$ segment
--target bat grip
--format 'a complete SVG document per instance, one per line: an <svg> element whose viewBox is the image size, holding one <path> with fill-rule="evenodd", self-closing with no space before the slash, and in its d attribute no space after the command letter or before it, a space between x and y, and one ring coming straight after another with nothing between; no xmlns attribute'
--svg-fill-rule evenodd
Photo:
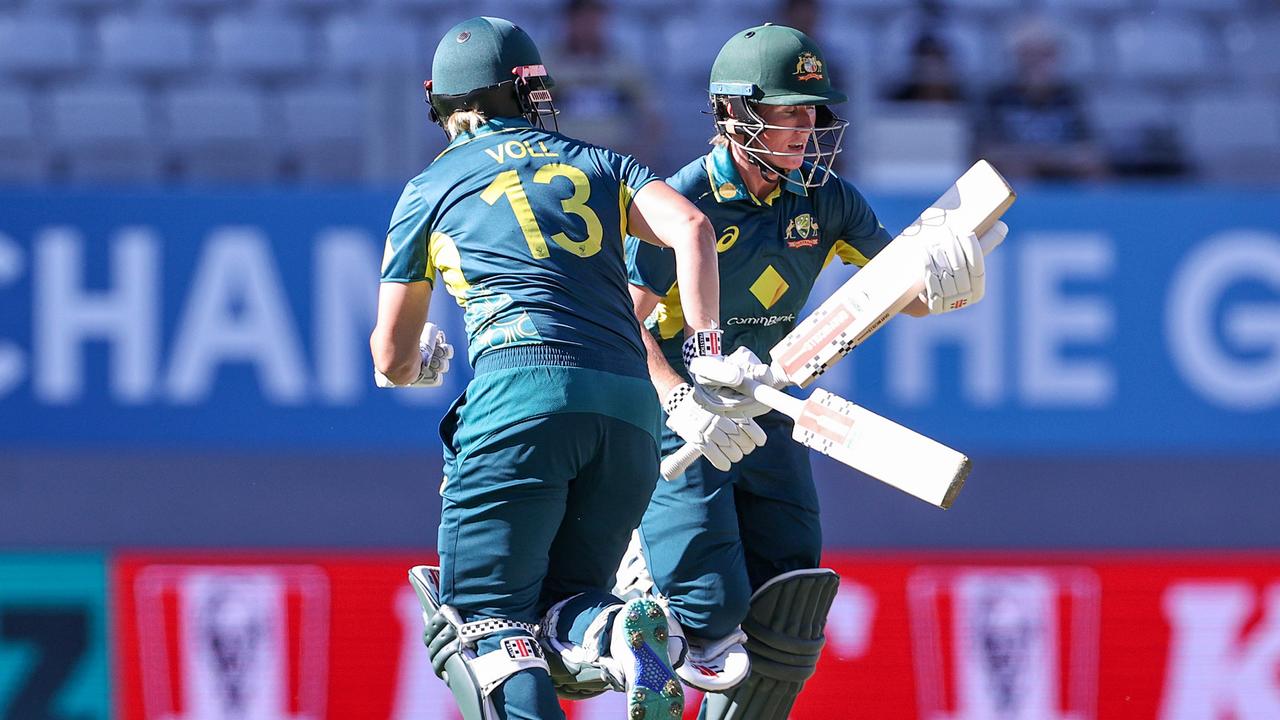
<svg viewBox="0 0 1280 720"><path fill-rule="evenodd" d="M664 480L671 481L683 473L700 457L701 453L695 445L685 444L664 459L661 464L661 474Z"/></svg>

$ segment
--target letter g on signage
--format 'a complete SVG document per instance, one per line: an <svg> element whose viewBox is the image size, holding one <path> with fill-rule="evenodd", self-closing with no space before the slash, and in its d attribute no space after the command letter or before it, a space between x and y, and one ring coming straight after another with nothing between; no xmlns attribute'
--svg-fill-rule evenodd
<svg viewBox="0 0 1280 720"><path fill-rule="evenodd" d="M1208 400L1225 408L1244 411L1263 411L1280 406L1280 236L1262 231L1232 230L1212 236L1184 257L1170 284L1166 307L1166 334L1175 366L1189 385ZM1246 282L1262 284L1276 294L1273 302L1239 302L1223 308L1218 307L1231 287ZM1219 339L1253 354L1248 358L1232 353ZM1221 310L1221 335L1216 332L1215 320Z"/></svg>

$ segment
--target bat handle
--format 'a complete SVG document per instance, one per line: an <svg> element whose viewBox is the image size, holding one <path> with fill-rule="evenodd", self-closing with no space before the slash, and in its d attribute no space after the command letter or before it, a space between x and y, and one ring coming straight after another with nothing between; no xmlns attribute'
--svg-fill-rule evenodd
<svg viewBox="0 0 1280 720"><path fill-rule="evenodd" d="M662 460L661 467L661 474L664 480L670 481L683 474L702 454L695 445L686 444Z"/></svg>
<svg viewBox="0 0 1280 720"><path fill-rule="evenodd" d="M1004 225L997 220L990 229L979 235L979 242L984 256L988 255L996 249L1004 240L1007 234L1007 226L997 227Z"/></svg>

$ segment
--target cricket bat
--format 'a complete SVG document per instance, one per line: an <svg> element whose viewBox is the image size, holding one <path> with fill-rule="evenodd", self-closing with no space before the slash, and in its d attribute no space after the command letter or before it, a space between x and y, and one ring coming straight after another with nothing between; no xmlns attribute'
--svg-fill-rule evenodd
<svg viewBox="0 0 1280 720"><path fill-rule="evenodd" d="M945 510L952 505L971 469L970 459L957 451L820 388L806 399L796 398L769 386L748 380L740 387L760 402L795 419L792 439L814 450ZM671 480L683 473L700 455L696 446L685 445L664 459L661 468L664 479Z"/></svg>
<svg viewBox="0 0 1280 720"><path fill-rule="evenodd" d="M925 257L917 237L924 228L945 224L958 233L983 236L1015 201L1017 195L995 168L985 160L979 160L949 189L915 221L770 350L773 371L800 386L806 387L881 327L923 291Z"/></svg>

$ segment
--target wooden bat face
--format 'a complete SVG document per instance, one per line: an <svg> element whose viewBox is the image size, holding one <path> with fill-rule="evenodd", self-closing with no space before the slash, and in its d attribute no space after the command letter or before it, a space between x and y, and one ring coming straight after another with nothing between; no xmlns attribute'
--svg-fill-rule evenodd
<svg viewBox="0 0 1280 720"><path fill-rule="evenodd" d="M806 387L904 308L922 289L924 258L917 236L928 228L945 225L960 233L984 234L1012 204L1016 196L1006 182L989 163L980 160L915 221L791 332L771 349L774 368L796 384Z"/></svg>

